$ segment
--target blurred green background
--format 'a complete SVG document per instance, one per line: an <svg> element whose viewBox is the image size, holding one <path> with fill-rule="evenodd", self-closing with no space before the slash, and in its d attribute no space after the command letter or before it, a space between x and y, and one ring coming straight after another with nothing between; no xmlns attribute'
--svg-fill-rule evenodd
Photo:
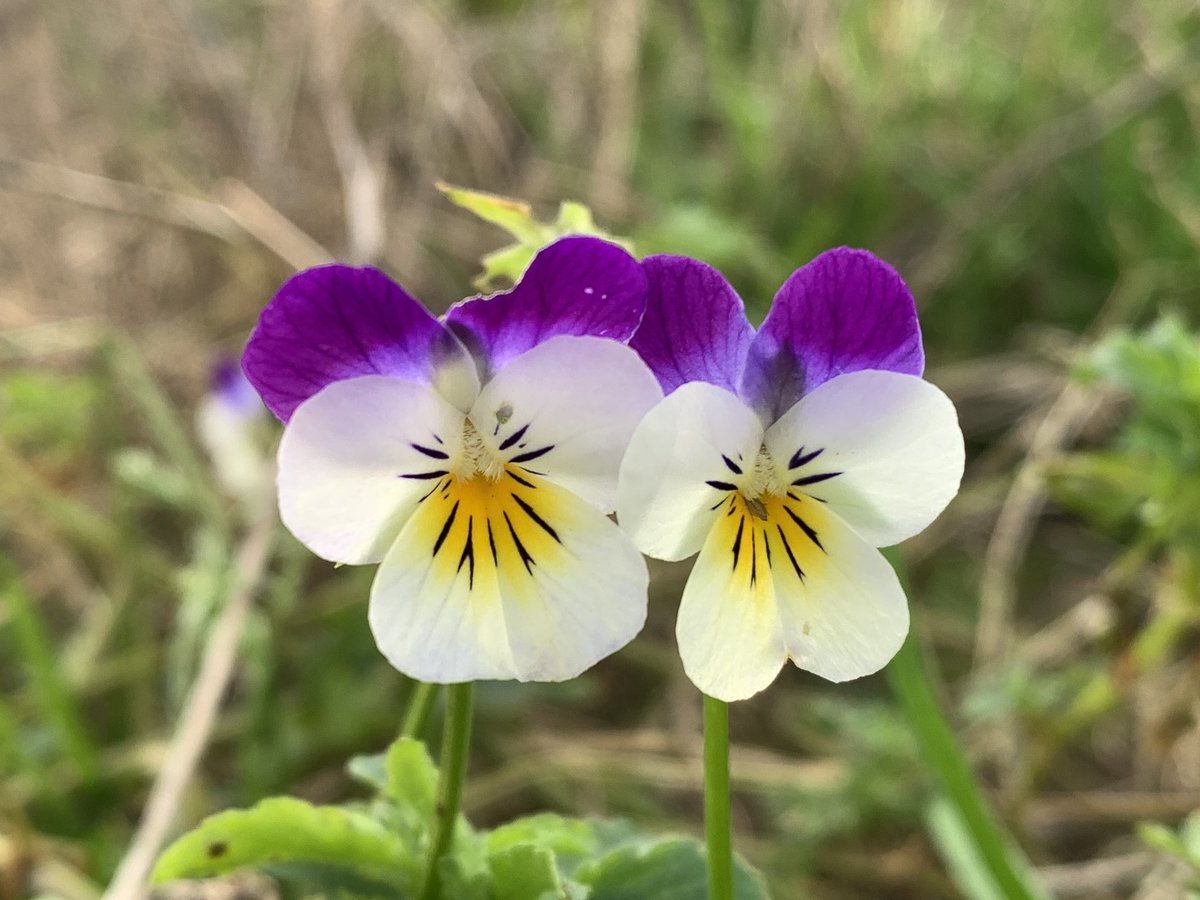
<svg viewBox="0 0 1200 900"><path fill-rule="evenodd" d="M1200 12L1192 1L785 0L781 2L500 0L7 0L0 8L0 872L0 896L97 897L126 850L216 616L230 591L247 517L214 477L193 423L215 361L239 351L262 306L290 271L334 257L379 265L438 311L470 292L480 257L508 240L437 194L437 179L526 199L547 219L564 198L588 203L602 227L634 239L639 252L687 252L723 269L758 319L784 277L823 249L844 243L875 250L905 275L920 305L931 378L957 401L970 457L962 495L931 529L905 547L915 620L958 735L995 806L1057 897L1185 897L1200 840L1173 831L1200 802L1200 354L1192 328L1200 303ZM905 722L881 677L838 688L789 670L769 692L733 708L736 846L769 874L777 898L961 897L924 811L930 788ZM382 747L395 733L411 686L376 653L364 616L370 569L331 569L280 533L253 593L231 689L175 824L277 792L328 802L354 794L343 760ZM631 816L651 828L700 833L698 703L672 647L674 606L685 568L657 566L649 628L634 644L571 685L483 685L466 810L483 825L536 809Z"/></svg>

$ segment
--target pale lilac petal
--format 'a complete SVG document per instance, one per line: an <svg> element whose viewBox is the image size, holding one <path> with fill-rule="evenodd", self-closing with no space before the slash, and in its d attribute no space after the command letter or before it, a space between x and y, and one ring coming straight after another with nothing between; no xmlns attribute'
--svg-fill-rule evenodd
<svg viewBox="0 0 1200 900"><path fill-rule="evenodd" d="M353 564L379 562L417 506L449 473L462 465L462 436L466 417L427 386L384 376L366 376L334 382L299 406L284 431L278 454L278 488L281 520L297 539L319 556L335 562Z"/></svg>
<svg viewBox="0 0 1200 900"><path fill-rule="evenodd" d="M834 376L865 369L884 370L919 376L925 365L915 302L897 271L867 251L841 247L824 253L794 273L778 291L770 311L752 345L741 392L767 422L773 422L803 396Z"/></svg>
<svg viewBox="0 0 1200 900"><path fill-rule="evenodd" d="M632 349L615 341L585 336L557 336L516 358L483 388L470 415L481 440L495 459L510 467L548 478L608 514L616 503L618 469L632 433L647 412L663 397L651 372Z"/></svg>
<svg viewBox="0 0 1200 900"><path fill-rule="evenodd" d="M518 284L508 292L465 300L451 308L445 320L490 374L503 367L508 361L555 335L598 336L626 342L634 332L644 311L646 280L640 266L627 252L612 244L592 237L574 236L561 239L539 251Z"/></svg>
<svg viewBox="0 0 1200 900"><path fill-rule="evenodd" d="M618 520L641 551L657 559L681 560L700 550L715 520L727 514L730 494L741 489L752 473L765 434L760 420L742 401L727 390L701 381L684 385L648 412L637 426L620 467L617 506Z"/></svg>
<svg viewBox="0 0 1200 900"><path fill-rule="evenodd" d="M287 281L264 310L243 355L243 369L268 406L279 418L287 422L298 405L332 382L365 375L385 375L431 385L457 408L468 409L479 387L472 362L457 338L401 287L377 269L329 265L301 272Z"/></svg>
<svg viewBox="0 0 1200 900"><path fill-rule="evenodd" d="M767 431L764 444L779 468L778 480L795 492L816 497L874 547L892 546L924 530L957 494L964 467L964 444L953 403L937 387L919 378L892 372L866 370L835 378L809 393Z"/></svg>
<svg viewBox="0 0 1200 900"><path fill-rule="evenodd" d="M707 382L736 392L754 334L745 314L743 303L719 271L704 263L687 257L660 255L643 260L642 265L647 277L647 300L645 314L630 344L643 358L657 377L665 394L690 381Z"/></svg>

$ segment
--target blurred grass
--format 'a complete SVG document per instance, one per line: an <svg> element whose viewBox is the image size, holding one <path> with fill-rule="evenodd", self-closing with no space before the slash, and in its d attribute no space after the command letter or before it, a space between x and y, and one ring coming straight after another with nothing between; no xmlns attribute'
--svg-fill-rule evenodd
<svg viewBox="0 0 1200 900"><path fill-rule="evenodd" d="M1200 801L1200 721L1196 693L1196 585L1134 523L1114 530L1076 503L1067 511L1038 488L1016 549L996 555L995 517L1023 467L1039 473L1072 446L1105 447L1124 416L1120 401L1098 394L1059 443L1031 451L1076 358L1113 325L1139 325L1166 308L1194 329L1200 309L1200 16L1191 2L879 0L670 4L347 0L120 0L105 4L12 0L0 9L0 195L0 591L0 897L21 896L23 872L49 891L69 873L103 886L127 844L228 579L241 508L219 492L193 435L192 414L217 356L238 351L261 306L292 268L333 254L376 261L437 309L469 293L478 258L505 240L440 198L436 179L525 198L547 219L565 197L588 202L602 227L633 236L641 252L690 252L725 270L757 318L784 276L822 249L843 242L874 249L906 274L920 302L931 376L958 402L972 455L963 494L934 528L908 546L913 590L951 723L999 810L1055 893L1098 898L1133 895L1116 862L1137 854L1136 821L1176 821ZM770 872L778 897L950 897L956 891L923 829L926 792L912 738L880 679L835 688L791 671L769 693L733 709L737 844ZM323 801L347 795L344 758L380 747L397 731L410 687L377 656L363 614L370 571L329 568L282 539L243 638L242 665L181 819L284 791ZM699 831L698 702L683 680L670 637L681 568L659 566L648 633L575 684L560 686L483 685L468 807L484 823L538 808L634 815L655 826ZM980 581L993 558L1011 558L1012 611L998 616L1014 651L997 667L975 665ZM1173 877L1158 857L1144 858L1134 880Z"/></svg>

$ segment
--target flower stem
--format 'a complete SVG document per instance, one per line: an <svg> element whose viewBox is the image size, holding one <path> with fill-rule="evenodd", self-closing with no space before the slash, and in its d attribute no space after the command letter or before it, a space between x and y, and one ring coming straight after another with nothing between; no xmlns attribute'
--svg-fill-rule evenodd
<svg viewBox="0 0 1200 900"><path fill-rule="evenodd" d="M703 695L704 723L705 820L708 864L709 900L733 900L732 832L731 828L728 703Z"/></svg>
<svg viewBox="0 0 1200 900"><path fill-rule="evenodd" d="M459 813L468 760L472 715L473 683L448 685L446 715L439 778L439 799L435 835L431 844L421 900L438 900L441 896L440 863L450 850Z"/></svg>
<svg viewBox="0 0 1200 900"><path fill-rule="evenodd" d="M421 739L427 725L437 693L438 685L419 681L415 681L405 714L401 730L401 737Z"/></svg>

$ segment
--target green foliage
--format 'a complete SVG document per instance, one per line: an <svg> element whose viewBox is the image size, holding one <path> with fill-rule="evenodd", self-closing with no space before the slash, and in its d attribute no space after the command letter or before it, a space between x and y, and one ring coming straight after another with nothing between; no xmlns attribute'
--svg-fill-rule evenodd
<svg viewBox="0 0 1200 900"><path fill-rule="evenodd" d="M318 807L290 797L269 798L248 810L225 811L210 817L170 846L159 859L152 879L158 883L180 878L197 878L224 874L245 867L281 863L302 863L337 869L347 869L360 876L403 891L413 891L420 872L420 860L396 833L365 812L339 807Z"/></svg>
<svg viewBox="0 0 1200 900"><path fill-rule="evenodd" d="M1200 812L1194 812L1186 818L1176 831L1160 823L1154 822L1139 823L1137 831L1139 838L1149 847L1185 863L1192 871L1192 876L1187 886L1189 892L1189 899L1200 895Z"/></svg>
<svg viewBox="0 0 1200 900"><path fill-rule="evenodd" d="M705 856L703 846L693 839L678 838L655 841L642 841L620 846L594 862L581 866L575 878L592 889L587 897L591 900L705 900L708 894ZM766 900L767 894L760 878L740 860L735 860L734 882L735 896L740 900Z"/></svg>
<svg viewBox="0 0 1200 900"><path fill-rule="evenodd" d="M1193 474L1200 469L1200 340L1176 317L1166 316L1141 333L1120 331L1101 343L1080 368L1080 378L1117 388L1129 398L1129 413L1110 449L1075 455L1056 468L1058 495L1099 526L1119 534L1123 526L1135 525L1157 544L1200 549L1200 483Z"/></svg>
<svg viewBox="0 0 1200 900"><path fill-rule="evenodd" d="M247 810L226 811L210 817L166 849L153 872L155 882L220 875L254 866L301 896L333 892L364 896L411 898L419 891L435 813L437 771L422 743L402 737L380 755L354 758L348 767L353 776L376 789L371 803L345 807L315 806L286 796L266 800ZM450 855L441 862L442 896L456 900L705 900L708 894L703 846L691 839L647 837L626 823L573 819L549 813L520 818L481 835L460 819ZM757 874L739 859L735 870L738 900L766 900L765 887Z"/></svg>
<svg viewBox="0 0 1200 900"><path fill-rule="evenodd" d="M438 189L452 202L508 232L517 242L485 255L481 260L484 270L473 282L481 290L494 290L517 282L537 251L560 237L574 234L593 235L613 242L633 252L631 241L610 234L597 226L589 208L578 202L562 201L555 222L546 223L537 221L533 216L531 207L525 202L484 192L455 187L439 182Z"/></svg>

